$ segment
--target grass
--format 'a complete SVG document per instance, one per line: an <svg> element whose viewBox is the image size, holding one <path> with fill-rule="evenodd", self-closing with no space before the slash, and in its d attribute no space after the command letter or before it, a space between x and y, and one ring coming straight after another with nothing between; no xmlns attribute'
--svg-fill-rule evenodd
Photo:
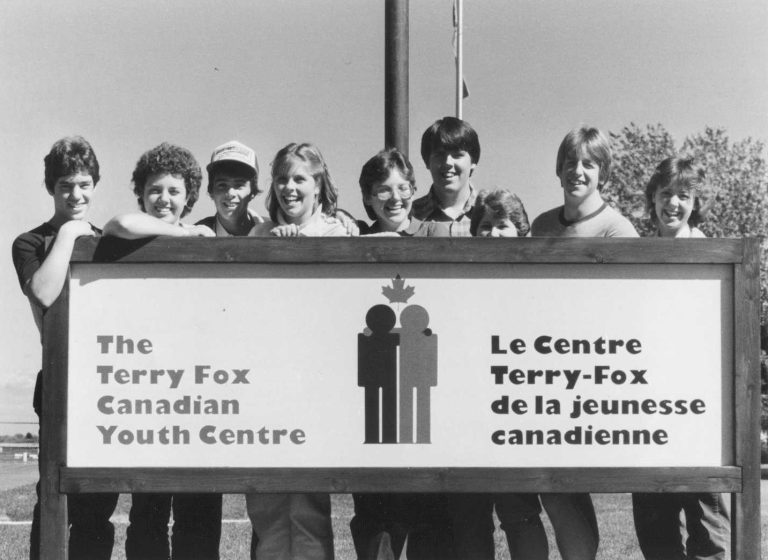
<svg viewBox="0 0 768 560"><path fill-rule="evenodd" d="M635 538L629 494L593 494L601 533L601 542L597 560L612 560L619 558L626 560L642 560ZM249 558L251 528L246 515L244 496L240 495L224 495L224 519L240 521L224 523L222 530L221 560L240 560ZM355 555L349 531L349 521L353 513L351 496L347 495L333 495L333 521L337 560L355 560ZM26 521L30 519L35 495L34 485L27 485L0 493L0 520L11 521ZM20 560L28 557L29 545L29 524L17 525L0 524L0 558L10 560ZM130 496L121 495L113 520L116 528L116 539L112 560L124 560L125 533L130 505ZM762 544L763 558L768 556L768 484L763 485ZM496 531L496 560L509 559L503 533ZM550 542L550 560L560 560L548 520L543 516Z"/></svg>

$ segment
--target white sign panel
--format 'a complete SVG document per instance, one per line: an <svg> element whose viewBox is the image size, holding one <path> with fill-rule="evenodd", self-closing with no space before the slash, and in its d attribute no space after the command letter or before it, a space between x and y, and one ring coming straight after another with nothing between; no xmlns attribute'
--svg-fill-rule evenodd
<svg viewBox="0 0 768 560"><path fill-rule="evenodd" d="M90 264L73 266L69 306L68 467L528 467L719 466L729 459L723 446L724 410L731 373L732 279L726 269L695 265L421 265L417 264L251 265Z"/></svg>

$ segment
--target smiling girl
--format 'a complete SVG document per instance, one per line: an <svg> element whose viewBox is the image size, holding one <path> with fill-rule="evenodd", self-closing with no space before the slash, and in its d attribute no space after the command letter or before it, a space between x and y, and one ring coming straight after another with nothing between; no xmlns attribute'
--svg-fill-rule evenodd
<svg viewBox="0 0 768 560"><path fill-rule="evenodd" d="M727 557L730 534L729 501L723 493L636 493L632 494L634 522L639 544L645 558L705 558L715 560L722 560ZM651 220L657 227L657 236L665 238L705 238L705 234L696 227L701 223L714 202L713 193L706 180L704 169L691 158L669 157L658 165L645 190L646 201ZM685 521L681 522L682 511Z"/></svg>
<svg viewBox="0 0 768 560"><path fill-rule="evenodd" d="M267 196L267 206L272 223L263 224L261 228L262 235L270 234L280 236L348 236L347 228L335 217L337 206L337 190L330 176L324 159L318 148L310 143L292 143L279 150L272 163L272 178L270 190Z"/></svg>
<svg viewBox="0 0 768 560"><path fill-rule="evenodd" d="M691 158L670 157L664 160L658 165L645 190L646 203L651 219L657 229L657 235L661 237L682 237L697 238L706 237L703 232L696 227L702 222L714 201L706 182L704 170Z"/></svg>

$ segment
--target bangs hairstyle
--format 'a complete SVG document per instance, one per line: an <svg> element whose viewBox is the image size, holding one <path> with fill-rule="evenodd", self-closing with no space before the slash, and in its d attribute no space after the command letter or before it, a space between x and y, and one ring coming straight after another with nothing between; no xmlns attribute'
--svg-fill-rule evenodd
<svg viewBox="0 0 768 560"><path fill-rule="evenodd" d="M321 207L324 214L330 217L335 216L338 196L337 188L332 180L325 161L320 151L313 143L292 143L279 150L271 165L271 182L270 189L267 195L266 204L272 222L278 222L279 204L274 194L276 178L289 174L294 164L297 160L307 165L319 189L319 193L316 201Z"/></svg>
<svg viewBox="0 0 768 560"><path fill-rule="evenodd" d="M182 147L164 142L141 155L131 176L134 186L133 192L137 197L139 206L142 211L146 211L144 206L143 197L147 180L150 176L158 174L169 174L182 177L184 182L187 195L185 206L180 217L183 217L189 213L199 197L199 191L202 181L201 168L190 151Z"/></svg>
<svg viewBox="0 0 768 560"><path fill-rule="evenodd" d="M526 237L530 230L530 225L528 216L520 197L506 189L498 189L493 191L483 190L478 193L472 213L470 228L471 235L475 236L480 223L486 211L489 211L494 218L508 219L514 224L519 237Z"/></svg>
<svg viewBox="0 0 768 560"><path fill-rule="evenodd" d="M477 133L469 123L455 117L446 116L434 122L424 133L421 140L421 155L425 165L429 166L430 155L440 149L465 151L470 155L472 163L478 164L480 157L480 146Z"/></svg>
<svg viewBox="0 0 768 560"><path fill-rule="evenodd" d="M208 176L207 193L212 194L214 184L217 174L223 173L229 176L239 178L250 181L251 198L255 198L261 191L258 186L258 167L255 171L247 165L240 162L223 160L223 161L214 163L209 169Z"/></svg>
<svg viewBox="0 0 768 560"><path fill-rule="evenodd" d="M79 173L90 175L95 186L100 178L98 160L89 142L80 136L63 137L54 143L49 152L44 158L44 179L46 188L49 193L53 194L54 186L57 180L64 176Z"/></svg>
<svg viewBox="0 0 768 560"><path fill-rule="evenodd" d="M694 205L688 222L690 226L697 226L703 221L714 203L713 191L706 180L705 169L692 158L671 157L662 161L656 168L645 189L646 207L652 223L657 225L658 221L655 210L654 197L657 191L671 186L686 189L692 192L694 196Z"/></svg>
<svg viewBox="0 0 768 560"><path fill-rule="evenodd" d="M363 198L363 204L368 217L375 221L378 217L370 206L365 201L372 193L373 185L385 182L393 171L398 171L407 182L416 191L414 171L412 165L406 156L394 147L379 152L367 161L362 167L359 182Z"/></svg>
<svg viewBox="0 0 768 560"><path fill-rule="evenodd" d="M566 158L579 158L582 154L586 154L599 165L599 189L607 182L610 176L612 157L609 140L599 129L592 127L581 127L568 132L559 146L556 163L556 175L560 178Z"/></svg>

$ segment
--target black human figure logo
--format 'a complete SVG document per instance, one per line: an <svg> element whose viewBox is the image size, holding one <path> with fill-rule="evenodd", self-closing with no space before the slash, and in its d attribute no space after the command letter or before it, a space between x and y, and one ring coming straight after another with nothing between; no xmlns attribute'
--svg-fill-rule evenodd
<svg viewBox="0 0 768 560"><path fill-rule="evenodd" d="M366 315L367 331L358 334L358 386L365 388L365 443L431 443L430 388L437 385L437 337L429 328L429 315L424 307L417 305L408 305L400 314L401 328L393 328L396 322L395 312L387 305L379 304L370 308ZM379 390L382 395L382 405L379 411ZM413 420L415 411L416 420L415 431ZM396 411L399 402L399 419Z"/></svg>
<svg viewBox="0 0 768 560"><path fill-rule="evenodd" d="M388 305L380 304L370 308L366 315L366 323L371 333L358 333L358 385L365 388L365 443L397 443L397 395L396 391L397 373L397 348L399 341L399 335L391 332L396 322L396 315ZM380 388L382 393L381 428L381 442L379 438L380 417L379 404L379 392Z"/></svg>
<svg viewBox="0 0 768 560"><path fill-rule="evenodd" d="M401 313L399 373L400 389L400 417L399 434L401 443L413 443L413 434L414 390L416 393L416 443L431 443L430 410L430 388L437 385L437 336L428 328L429 316L426 309L418 305L409 305Z"/></svg>

